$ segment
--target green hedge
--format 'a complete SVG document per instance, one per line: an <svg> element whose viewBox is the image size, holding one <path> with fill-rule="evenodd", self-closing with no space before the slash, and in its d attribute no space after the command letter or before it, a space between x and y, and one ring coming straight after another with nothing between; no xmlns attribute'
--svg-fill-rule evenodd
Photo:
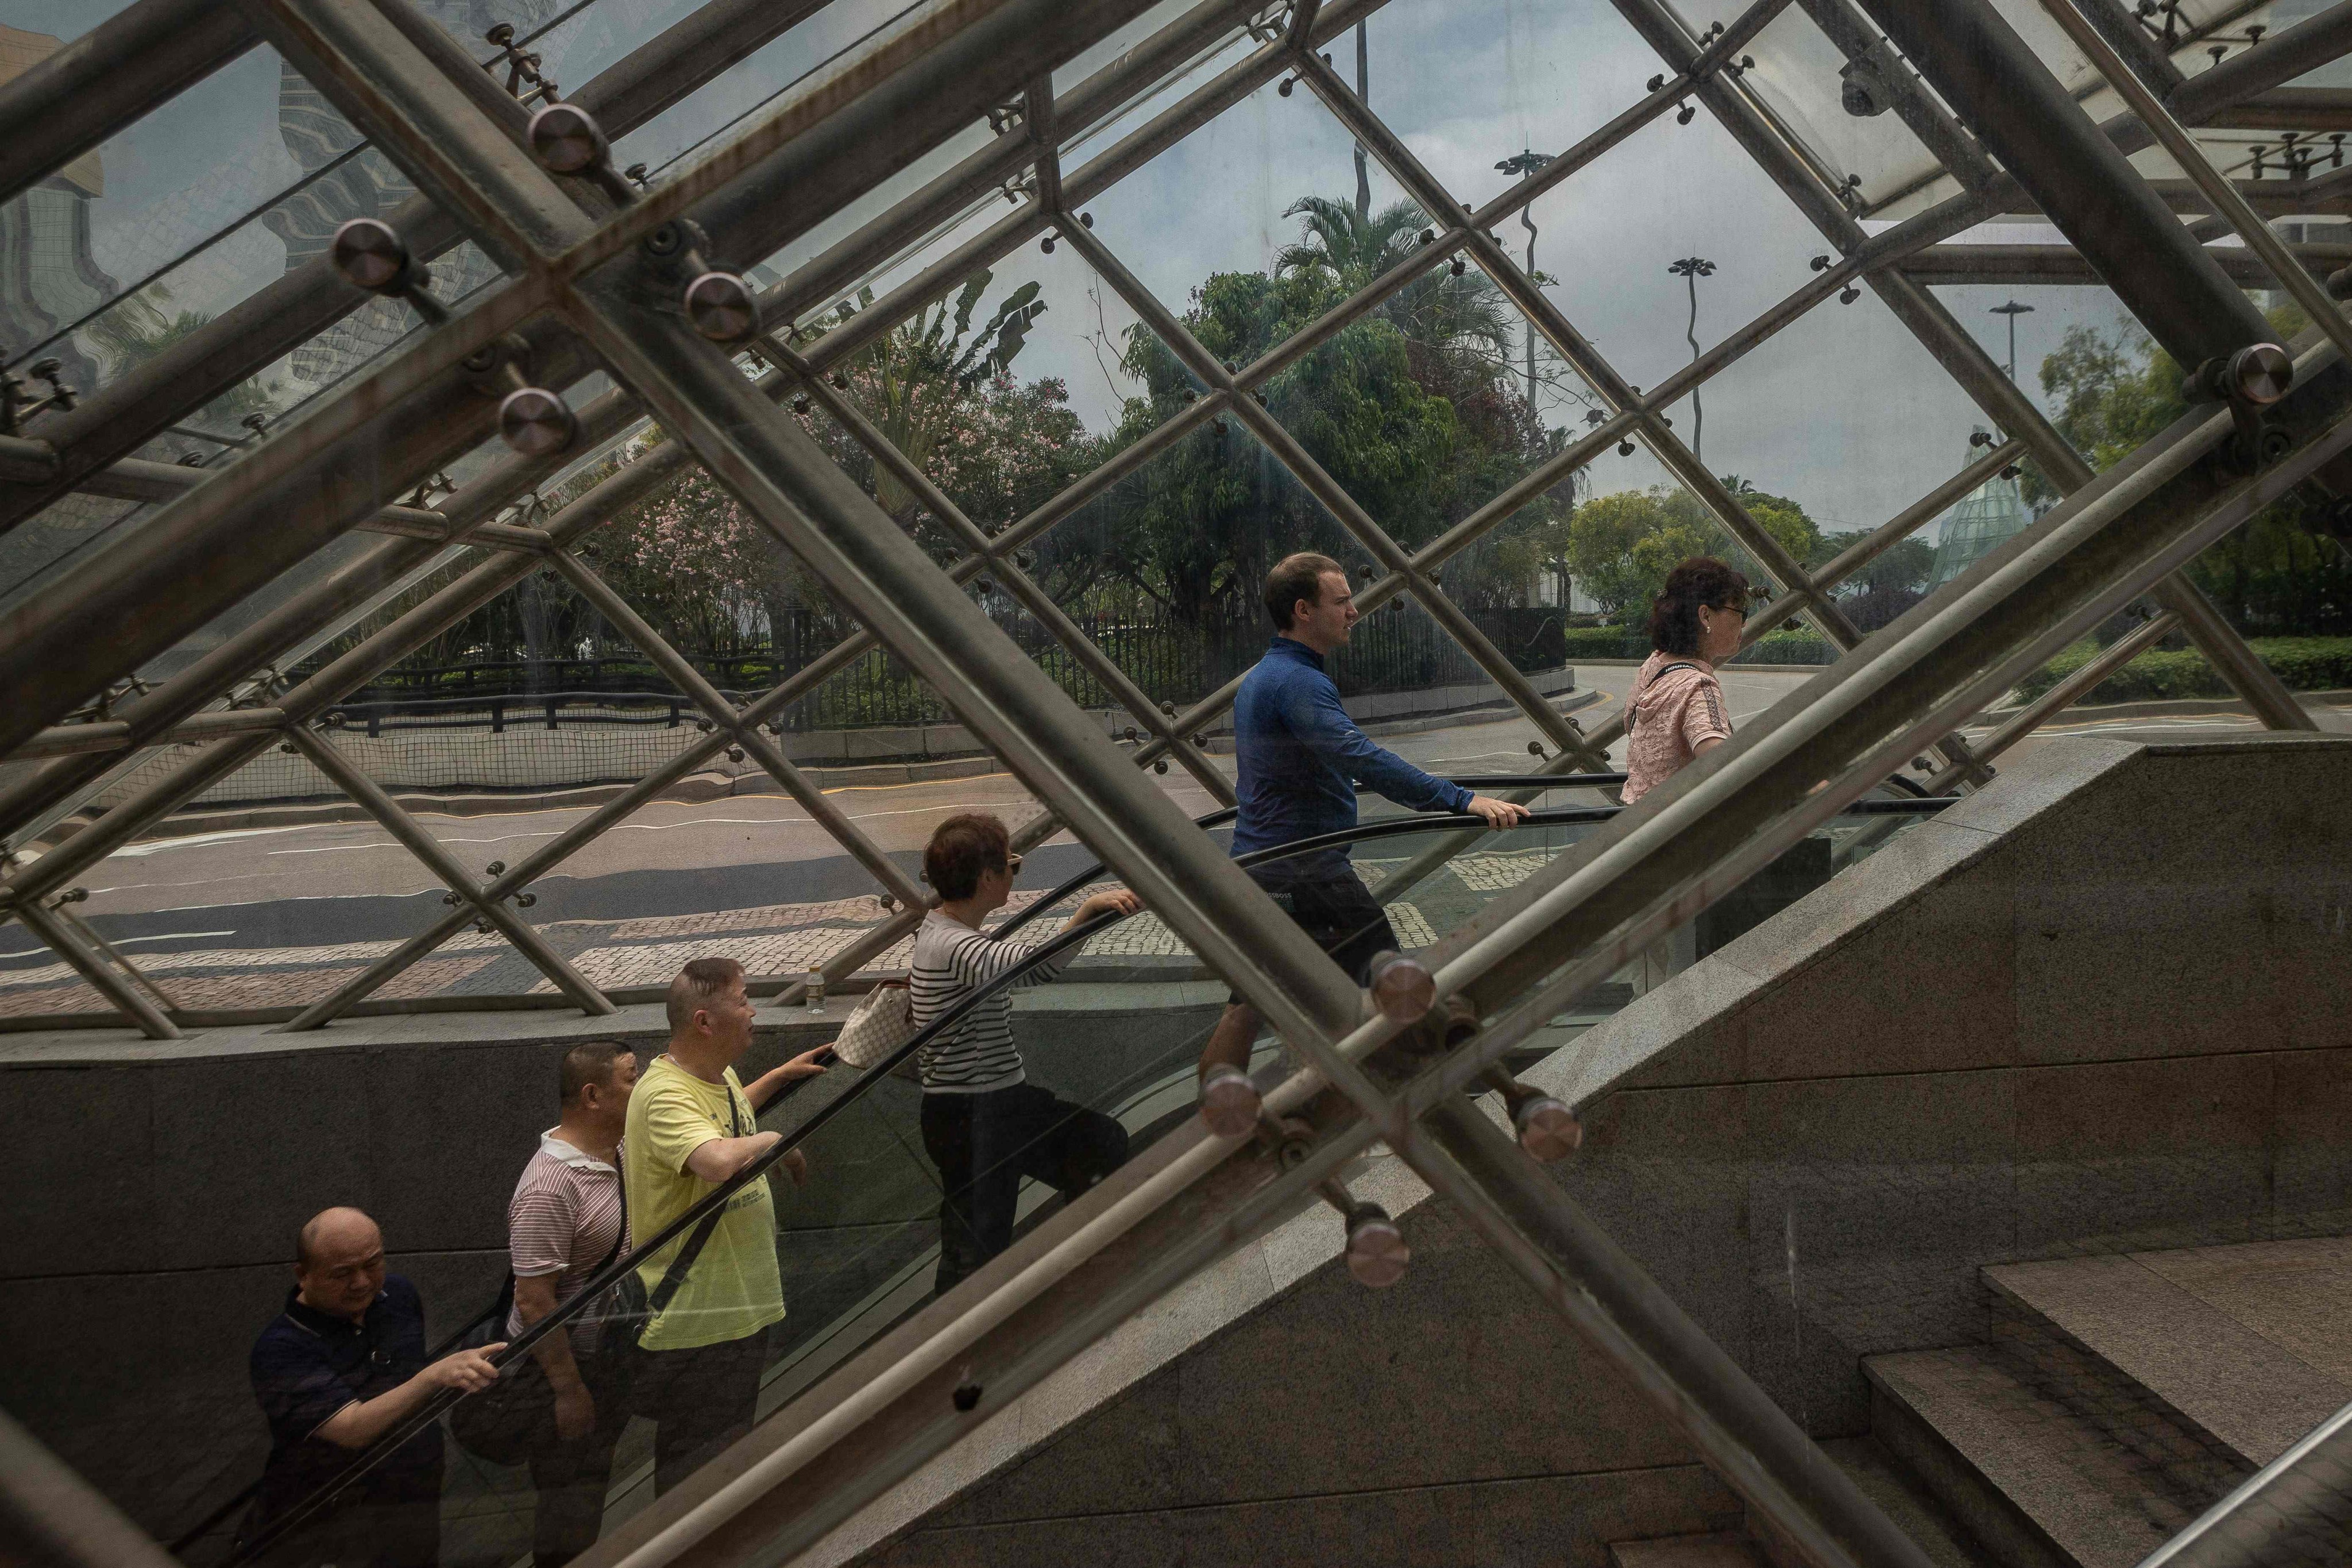
<svg viewBox="0 0 2352 1568"><path fill-rule="evenodd" d="M1591 627L1570 627L1564 631L1568 662L1646 658L1650 647L1645 634L1619 625ZM1781 630L1769 633L1738 658L1739 663L1827 664L1832 660L1834 651L1823 638L1811 632Z"/></svg>
<svg viewBox="0 0 2352 1568"><path fill-rule="evenodd" d="M2145 652L2100 684L2082 700L2091 704L2183 698L2231 696L2232 692L2198 650ZM2352 689L2352 637L2280 637L2250 639L2250 647L2289 689L2303 690ZM2031 700L2089 661L2100 649L2087 638L2074 645L2016 689L2021 700Z"/></svg>

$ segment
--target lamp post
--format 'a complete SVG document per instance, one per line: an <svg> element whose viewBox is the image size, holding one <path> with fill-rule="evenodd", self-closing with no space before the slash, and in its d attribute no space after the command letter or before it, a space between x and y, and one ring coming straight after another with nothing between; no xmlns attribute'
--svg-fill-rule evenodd
<svg viewBox="0 0 2352 1568"><path fill-rule="evenodd" d="M1536 154L1530 150L1523 150L1522 153L1505 159L1495 165L1497 172L1517 177L1524 177L1537 172L1552 161L1554 154ZM1538 229L1531 220L1532 204L1520 209L1520 220L1527 232L1527 270L1531 283L1541 283L1536 266L1535 252ZM1528 402L1532 412L1536 406L1537 388L1535 367L1535 331L1531 321L1525 323L1526 365Z"/></svg>
<svg viewBox="0 0 2352 1568"><path fill-rule="evenodd" d="M1713 275L1717 265L1709 260L1694 256L1670 263L1669 273L1685 278L1689 294L1689 318L1685 335L1696 363L1700 352L1696 334L1696 281L1698 277ZM1692 390L1694 411L1693 453L1696 458L1701 454L1703 438L1703 406L1698 387L1695 384Z"/></svg>
<svg viewBox="0 0 2352 1568"><path fill-rule="evenodd" d="M2007 370L2011 382L2015 382L2017 370L2016 349L2016 321L2019 315L2033 312L2035 307L2019 302L2012 299L2000 306L1990 308L1989 313L2003 315L2008 319L2008 354Z"/></svg>

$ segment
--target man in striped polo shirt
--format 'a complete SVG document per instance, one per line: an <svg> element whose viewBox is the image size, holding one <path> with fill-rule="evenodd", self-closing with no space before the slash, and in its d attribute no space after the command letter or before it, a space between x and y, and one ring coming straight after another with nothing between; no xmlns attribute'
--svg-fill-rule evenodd
<svg viewBox="0 0 2352 1568"><path fill-rule="evenodd" d="M937 1289L942 1294L1011 1244L1020 1180L1031 1176L1073 1199L1125 1162L1128 1135L1118 1121L1027 1082L1023 1058L1013 1038L1011 986L992 994L918 1056L924 1090L919 1119L926 1150L940 1170L943 1191ZM1011 943L980 929L986 917L1007 903L1018 866L1003 823L992 815L953 816L937 827L924 854L925 877L940 900L918 930L911 958L911 1016L917 1027L925 1026L973 991L1024 964L1039 942ZM1074 912L1064 930L1105 912L1135 913L1141 906L1131 891L1092 894ZM1057 975L1075 948L1030 967L1013 984L1038 984Z"/></svg>
<svg viewBox="0 0 2352 1568"><path fill-rule="evenodd" d="M559 1069L560 1122L541 1136L539 1148L522 1173L509 1204L509 1256L515 1303L502 1336L509 1342L575 1296L587 1279L626 1247L626 1227L620 1185L618 1148L638 1067L629 1047L608 1040L576 1043L563 1054ZM532 1439L528 1462L536 1495L532 1551L536 1568L560 1568L593 1543L600 1532L614 1446L628 1418L621 1381L626 1347L604 1342L603 1320L613 1305L609 1291L561 1332L550 1333L532 1348L551 1394L551 1406Z"/></svg>

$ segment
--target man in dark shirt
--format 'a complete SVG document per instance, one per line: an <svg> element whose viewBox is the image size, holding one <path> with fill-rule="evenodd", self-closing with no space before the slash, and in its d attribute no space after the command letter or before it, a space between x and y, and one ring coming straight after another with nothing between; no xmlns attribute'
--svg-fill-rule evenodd
<svg viewBox="0 0 2352 1568"><path fill-rule="evenodd" d="M1346 713L1324 661L1348 640L1359 615L1344 568L1327 555L1298 552L1278 563L1265 581L1265 604L1276 631L1265 657L1244 678L1234 706L1239 811L1232 845L1235 856L1356 826L1359 784L1410 809L1475 814L1496 828L1523 819L1526 807L1482 795L1431 775L1370 742ZM1401 946L1383 910L1353 868L1342 846L1266 862L1249 873L1361 985L1374 956ZM1210 1129L1227 1137L1247 1131L1258 1120L1259 1098L1245 1071L1260 1019L1237 994L1232 997L1201 1058L1201 1106Z"/></svg>
<svg viewBox="0 0 2352 1568"><path fill-rule="evenodd" d="M354 1208L331 1208L313 1217L298 1235L294 1288L282 1312L258 1336L249 1359L253 1384L273 1439L261 1491L242 1535L253 1541L443 1389L475 1391L496 1380L488 1358L502 1344L464 1351L427 1364L422 1301L408 1279L386 1276L382 1237L373 1219ZM435 1568L438 1559L442 1441L437 1426L416 1434L343 1489L341 1496L296 1524L266 1552L266 1561L352 1568Z"/></svg>

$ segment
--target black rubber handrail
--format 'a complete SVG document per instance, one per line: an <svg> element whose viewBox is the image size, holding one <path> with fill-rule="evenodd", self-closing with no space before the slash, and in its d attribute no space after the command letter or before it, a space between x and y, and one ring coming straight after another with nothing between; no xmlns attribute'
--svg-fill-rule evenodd
<svg viewBox="0 0 2352 1568"><path fill-rule="evenodd" d="M598 1271L572 1297L509 1342L494 1362L501 1370L526 1356L540 1341L584 1312L589 1305L753 1181L763 1178L787 1153L977 1006L1068 949L1129 917L1110 913L1078 923L1035 945L1024 963L969 993L864 1073L852 1087L694 1205L654 1237ZM272 1522L223 1567L235 1568L251 1561L386 1456L423 1431L466 1394L446 1390L354 1457L350 1464ZM1485 819L1467 813L1441 813L1385 818L1237 856L1234 863L1246 868L1355 844L1422 833L1487 828ZM1627 808L1614 804L1536 810L1503 832L1604 822ZM1000 941L1102 874L1106 868L1097 860L1003 922L994 932ZM1586 775L1476 775L1474 781L1487 787L1591 787L1622 781L1623 774ZM1857 801L1840 815L1925 816L1957 803L1957 797L1929 796L1916 799ZM257 1490L257 1481L173 1544L175 1553L201 1537ZM1225 825L1238 814L1235 808L1222 808L1194 820L1204 829ZM485 1310L441 1346L443 1354L490 1315ZM1470 788L1474 777L1454 781Z"/></svg>

